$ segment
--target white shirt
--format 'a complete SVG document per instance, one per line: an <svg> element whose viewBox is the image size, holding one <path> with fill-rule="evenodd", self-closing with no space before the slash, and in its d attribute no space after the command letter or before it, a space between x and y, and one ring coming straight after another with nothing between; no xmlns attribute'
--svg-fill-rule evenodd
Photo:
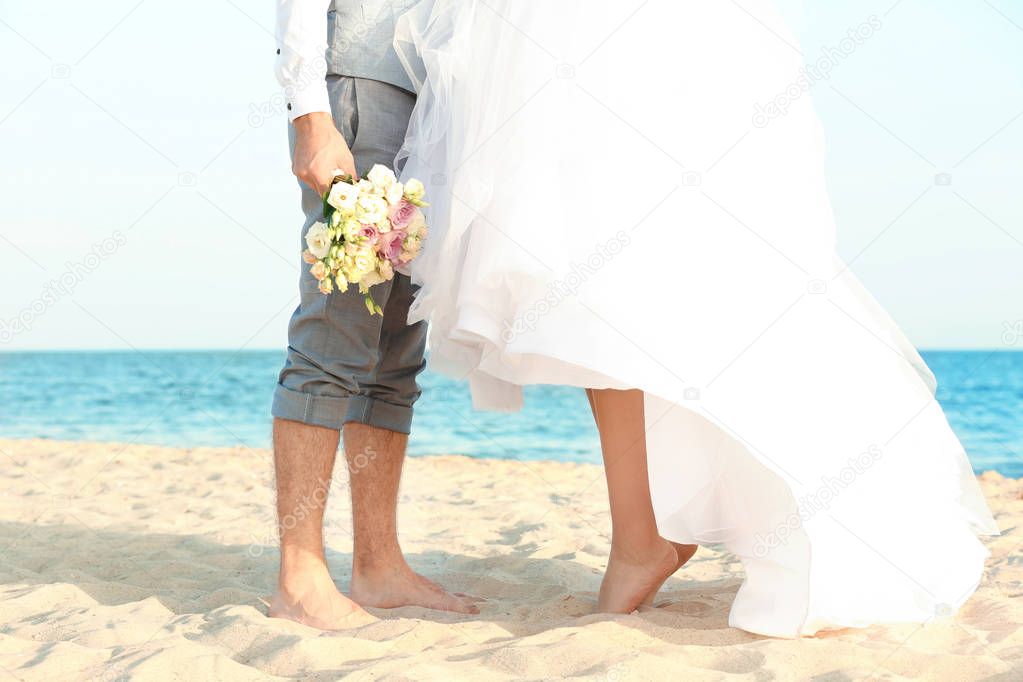
<svg viewBox="0 0 1023 682"><path fill-rule="evenodd" d="M405 67L415 68L419 58L405 54L402 59L394 48L394 37L400 17L416 6L419 0L278 0L277 27L278 58L276 68L278 78L284 90L290 120L307 113L321 111L330 112L330 104L325 81L328 74L376 80L412 92L416 89Z"/></svg>
<svg viewBox="0 0 1023 682"><path fill-rule="evenodd" d="M276 37L277 43L276 76L284 91L290 121L309 112L331 112L325 77L327 70L326 54L327 46L328 20L327 14L332 0L277 0Z"/></svg>

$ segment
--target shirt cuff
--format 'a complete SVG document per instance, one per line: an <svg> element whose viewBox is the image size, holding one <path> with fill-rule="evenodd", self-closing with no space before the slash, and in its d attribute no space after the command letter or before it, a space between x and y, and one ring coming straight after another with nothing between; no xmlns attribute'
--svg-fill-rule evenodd
<svg viewBox="0 0 1023 682"><path fill-rule="evenodd" d="M310 113L319 112L331 113L330 102L326 81L317 79L300 89L293 87L285 88L285 96L289 122L300 116Z"/></svg>

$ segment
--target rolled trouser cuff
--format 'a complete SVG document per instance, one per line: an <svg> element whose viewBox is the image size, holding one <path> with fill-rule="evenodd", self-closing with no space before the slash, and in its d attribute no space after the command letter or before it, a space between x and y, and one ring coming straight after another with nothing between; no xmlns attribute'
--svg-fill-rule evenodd
<svg viewBox="0 0 1023 682"><path fill-rule="evenodd" d="M413 412L412 407L399 405L363 395L343 396L332 396L308 394L286 388L278 383L273 396L271 412L274 417L340 431L345 423L356 422L404 434L410 434Z"/></svg>
<svg viewBox="0 0 1023 682"><path fill-rule="evenodd" d="M274 417L340 431L345 421L345 416L348 412L352 398L348 396L332 396L308 394L286 388L278 383L274 392L271 411Z"/></svg>
<svg viewBox="0 0 1023 682"><path fill-rule="evenodd" d="M411 430L413 407L400 405L364 395L353 395L349 400L344 422L356 422L404 434L409 434Z"/></svg>

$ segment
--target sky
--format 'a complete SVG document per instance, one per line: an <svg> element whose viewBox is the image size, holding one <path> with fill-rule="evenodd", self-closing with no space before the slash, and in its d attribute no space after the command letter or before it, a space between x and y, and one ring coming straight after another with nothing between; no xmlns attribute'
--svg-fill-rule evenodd
<svg viewBox="0 0 1023 682"><path fill-rule="evenodd" d="M285 117L274 75L273 3L238 0L108 0L103 3L0 1L0 211L0 350L148 348L284 348L288 317L296 302L300 216L297 181L289 173ZM841 3L806 1L799 26L807 62L838 46L849 30L872 20L878 28L811 90L828 138L828 180L839 228L841 254L916 345L925 348L994 348L1023 342L1023 315L1023 77L1023 7L1009 0L894 0Z"/></svg>

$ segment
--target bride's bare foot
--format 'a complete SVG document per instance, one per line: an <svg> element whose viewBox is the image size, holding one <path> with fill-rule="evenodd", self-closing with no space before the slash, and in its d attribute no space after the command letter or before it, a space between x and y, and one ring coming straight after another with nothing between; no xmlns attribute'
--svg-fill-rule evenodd
<svg viewBox="0 0 1023 682"><path fill-rule="evenodd" d="M675 568L660 584L647 595L642 604L648 606L652 605L657 595L664 583L670 575L680 570L696 552L699 545L691 544L683 544L672 542L670 543L674 548L677 555L677 560Z"/></svg>
<svg viewBox="0 0 1023 682"><path fill-rule="evenodd" d="M479 610L472 601L478 601L469 596L451 594L438 584L414 572L403 559L392 563L369 567L354 567L351 585L351 596L359 604L367 607L386 608L396 608L404 606L417 606L432 609L467 614L478 614Z"/></svg>
<svg viewBox="0 0 1023 682"><path fill-rule="evenodd" d="M269 617L287 619L312 627L324 630L340 630L354 628L377 621L357 604L338 590L325 566L310 566L283 576L269 606Z"/></svg>
<svg viewBox="0 0 1023 682"><path fill-rule="evenodd" d="M618 546L613 542L606 572L602 582L598 598L598 610L607 613L630 613L638 608L651 591L655 592L666 579L678 568L678 557L674 545L663 538L658 538L646 547L626 549Z"/></svg>

